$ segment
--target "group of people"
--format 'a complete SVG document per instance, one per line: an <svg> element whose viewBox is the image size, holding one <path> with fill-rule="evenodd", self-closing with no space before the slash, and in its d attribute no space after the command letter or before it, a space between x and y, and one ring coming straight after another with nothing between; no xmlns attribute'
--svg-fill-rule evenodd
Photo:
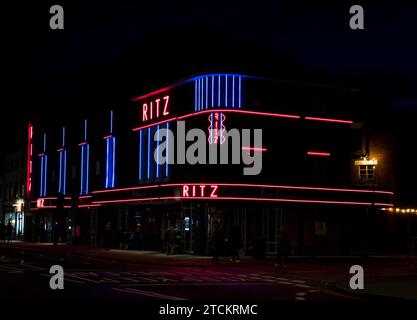
<svg viewBox="0 0 417 320"><path fill-rule="evenodd" d="M241 233L239 227L234 227L229 237L225 237L220 227L217 225L215 225L212 241L213 260L217 265L219 262L219 256L223 255L224 249L224 244L227 243L229 247L231 257L230 261L234 263L240 263L240 258L241 252L243 245L241 237ZM291 242L288 233L284 232L277 232L277 253L275 267L280 268L283 261L284 272L287 272L288 268L288 257L291 252Z"/></svg>
<svg viewBox="0 0 417 320"><path fill-rule="evenodd" d="M0 242L5 243L6 241L9 242L12 240L13 230L13 226L11 221L10 218L6 226L3 221L0 221Z"/></svg>

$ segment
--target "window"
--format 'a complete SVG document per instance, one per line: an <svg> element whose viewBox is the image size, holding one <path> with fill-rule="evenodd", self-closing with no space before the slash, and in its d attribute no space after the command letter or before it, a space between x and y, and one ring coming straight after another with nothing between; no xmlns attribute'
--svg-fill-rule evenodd
<svg viewBox="0 0 417 320"><path fill-rule="evenodd" d="M359 168L359 180L362 181L371 181L375 180L375 166L373 165L360 165Z"/></svg>

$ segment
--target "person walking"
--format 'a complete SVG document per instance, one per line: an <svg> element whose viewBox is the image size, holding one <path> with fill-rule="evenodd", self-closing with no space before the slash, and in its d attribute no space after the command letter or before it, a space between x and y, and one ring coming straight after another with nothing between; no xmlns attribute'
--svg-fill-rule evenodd
<svg viewBox="0 0 417 320"><path fill-rule="evenodd" d="M242 247L242 243L240 230L239 227L235 226L232 231L230 239L230 245L232 257L231 255L231 261L235 263L239 263L240 261L240 251Z"/></svg>
<svg viewBox="0 0 417 320"><path fill-rule="evenodd" d="M56 247L58 242L61 235L61 229L59 223L56 221L55 220L53 231L53 243L54 247Z"/></svg>
<svg viewBox="0 0 417 320"><path fill-rule="evenodd" d="M213 263L214 261L217 265L219 262L219 257L223 251L224 241L224 236L223 234L220 226L216 225L215 227L215 231L214 231L212 243L213 243Z"/></svg>
<svg viewBox="0 0 417 320"><path fill-rule="evenodd" d="M170 255L174 254L175 250L176 238L177 234L176 231L173 226L170 226L167 230L166 237L167 235L167 255L172 254Z"/></svg>
<svg viewBox="0 0 417 320"><path fill-rule="evenodd" d="M277 238L277 259L275 265L275 267L280 268L281 264L281 257L284 257L284 273L288 272L288 258L290 251L290 240L289 235L285 232L281 233L278 233Z"/></svg>
<svg viewBox="0 0 417 320"><path fill-rule="evenodd" d="M8 223L6 227L6 238L8 242L11 242L12 240L13 230L13 226L10 219L9 219Z"/></svg>
<svg viewBox="0 0 417 320"><path fill-rule="evenodd" d="M111 246L112 236L112 229L111 224L109 221L105 226L103 237L103 244L106 250L109 250Z"/></svg>

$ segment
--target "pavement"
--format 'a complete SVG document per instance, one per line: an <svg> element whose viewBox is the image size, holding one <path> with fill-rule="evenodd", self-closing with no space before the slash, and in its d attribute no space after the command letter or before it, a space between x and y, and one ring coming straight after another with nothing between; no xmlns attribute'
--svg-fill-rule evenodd
<svg viewBox="0 0 417 320"><path fill-rule="evenodd" d="M201 271L205 274L210 274L230 279L230 289L232 293L245 282L252 281L254 286L273 281L299 290L291 293L295 295L295 300L305 300L307 294L319 296L318 292L324 294L323 299L340 299L377 300L417 300L417 257L410 255L375 255L366 257L360 256L344 256L294 257L290 257L289 268L287 273L282 270L274 268L274 258L260 260L244 257L239 264L231 263L227 257L221 258L219 264L212 263L211 257L181 254L167 255L160 252L152 251L120 250L113 249L109 250L93 246L79 245L74 253L73 246L62 244L55 246L49 243L36 243L15 241L0 247L9 251L22 254L30 252L39 256L64 257L70 256L82 258L91 261L98 259L96 265L103 265L103 269L110 268L120 264L131 267L139 266L153 270L186 270L192 275L181 275L182 279L191 279L187 285L209 283L215 278L202 280ZM363 267L365 288L361 290L350 290L349 285L350 275L349 270L352 265L359 265ZM136 289L129 286L116 289L123 293L133 293ZM157 297L164 298L172 293L168 289L167 293L158 293ZM102 281L94 278L89 273L89 281ZM235 283L231 280L238 273ZM264 285L262 293L267 289ZM306 291L300 291L304 286ZM221 276L215 272L222 272Z"/></svg>

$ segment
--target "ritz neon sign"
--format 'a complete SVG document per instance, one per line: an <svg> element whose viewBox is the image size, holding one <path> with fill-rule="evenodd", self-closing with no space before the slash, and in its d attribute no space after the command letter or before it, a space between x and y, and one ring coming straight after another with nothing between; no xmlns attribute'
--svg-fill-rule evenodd
<svg viewBox="0 0 417 320"><path fill-rule="evenodd" d="M218 193L218 186L216 185L183 185L182 188L182 197L189 198L199 198L203 197L212 198L217 198L218 196L217 191Z"/></svg>
<svg viewBox="0 0 417 320"><path fill-rule="evenodd" d="M44 199L37 199L37 208L41 208L45 207L44 201L46 200Z"/></svg>
<svg viewBox="0 0 417 320"><path fill-rule="evenodd" d="M170 96L168 95L162 98L158 98L151 101L144 102L142 105L142 121L144 122L152 120L155 120L168 116L170 112L169 107L169 102Z"/></svg>

